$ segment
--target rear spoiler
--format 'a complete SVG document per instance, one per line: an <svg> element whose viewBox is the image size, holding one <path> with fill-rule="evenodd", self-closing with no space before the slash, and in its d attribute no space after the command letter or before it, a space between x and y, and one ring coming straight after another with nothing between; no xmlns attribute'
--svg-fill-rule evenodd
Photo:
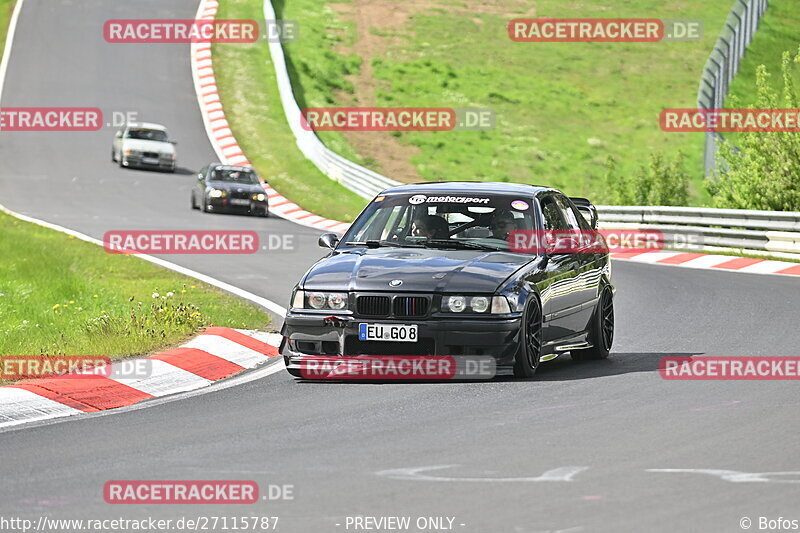
<svg viewBox="0 0 800 533"><path fill-rule="evenodd" d="M581 213L593 229L597 229L598 223L598 213L596 208L587 198L577 197L570 197L570 199L575 206Z"/></svg>

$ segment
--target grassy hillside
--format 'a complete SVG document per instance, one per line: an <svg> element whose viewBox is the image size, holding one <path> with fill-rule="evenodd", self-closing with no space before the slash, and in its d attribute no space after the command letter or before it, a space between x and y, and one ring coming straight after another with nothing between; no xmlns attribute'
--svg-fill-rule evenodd
<svg viewBox="0 0 800 533"><path fill-rule="evenodd" d="M418 132L357 134L321 133L327 145L386 174L388 169L399 169L394 178L496 180L553 185L571 194L589 195L601 200L607 196L599 179L606 158L613 155L621 172L631 174L648 162L649 154L659 151L671 156L681 150L688 154L687 165L692 177L692 203L703 203L708 199L702 185L702 134L663 133L658 127L658 114L663 107L694 107L700 73L732 3L727 1L705 2L698 0L639 0L620 4L586 0L565 3L559 0L480 2L476 0L434 0L412 3L352 1L278 0L279 16L301 22L301 39L286 46L297 85L297 97L304 106L344 105L490 107L497 112L497 129L483 132ZM506 21L519 16L584 17L645 17L701 19L705 34L700 42L626 43L513 43L506 34ZM395 159L404 157L414 166L405 176Z"/></svg>
<svg viewBox="0 0 800 533"><path fill-rule="evenodd" d="M783 87L780 68L782 52L787 51L796 54L800 45L800 12L796 3L789 0L772 0L759 28L740 65L740 69L730 88L729 95L737 97L743 105L751 105L755 100L755 78L756 68L763 63L772 75L770 84L779 92ZM794 69L794 81L796 86L800 86L800 67Z"/></svg>
<svg viewBox="0 0 800 533"><path fill-rule="evenodd" d="M275 188L300 206L331 219L346 221L352 220L366 204L364 200L324 175L299 151L282 109L273 66L267 46L262 43L249 44L217 44L213 46L214 65L216 78L227 119L238 142L259 173ZM220 4L218 19L263 19L262 0L230 0Z"/></svg>

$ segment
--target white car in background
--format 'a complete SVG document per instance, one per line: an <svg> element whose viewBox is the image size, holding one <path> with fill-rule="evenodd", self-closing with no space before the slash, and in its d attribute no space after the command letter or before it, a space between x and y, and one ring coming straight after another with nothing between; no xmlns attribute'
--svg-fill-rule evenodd
<svg viewBox="0 0 800 533"><path fill-rule="evenodd" d="M128 123L116 133L112 146L112 161L117 163L122 167L133 167L152 168L174 172L176 168L176 159L175 142L170 140L168 132L164 126L152 123Z"/></svg>

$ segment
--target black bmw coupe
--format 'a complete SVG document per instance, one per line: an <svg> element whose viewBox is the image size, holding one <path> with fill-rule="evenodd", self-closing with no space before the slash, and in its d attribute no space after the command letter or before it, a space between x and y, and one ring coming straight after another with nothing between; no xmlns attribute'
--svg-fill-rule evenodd
<svg viewBox="0 0 800 533"><path fill-rule="evenodd" d="M269 201L258 175L252 168L226 165L215 163L203 168L198 174L196 183L191 192L191 209L200 209L204 212L225 212L255 215L265 217L269 217Z"/></svg>
<svg viewBox="0 0 800 533"><path fill-rule="evenodd" d="M397 186L382 192L365 208L341 240L334 234L321 235L319 243L332 251L310 268L294 289L282 332L284 339L281 348L289 373L298 377L304 358L324 356L346 359L353 356L493 356L498 371L512 371L516 377L532 377L540 364L568 351L574 360L607 358L614 333L614 295L608 251L570 237L593 232L597 225L596 210L587 199L570 199L556 189L516 184L445 182ZM516 246L515 240L543 235L538 246ZM564 234L572 240L565 246Z"/></svg>

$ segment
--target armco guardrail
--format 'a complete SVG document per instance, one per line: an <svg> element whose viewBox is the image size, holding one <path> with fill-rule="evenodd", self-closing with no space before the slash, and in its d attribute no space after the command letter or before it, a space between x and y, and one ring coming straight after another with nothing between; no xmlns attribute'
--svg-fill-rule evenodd
<svg viewBox="0 0 800 533"><path fill-rule="evenodd" d="M759 25L760 19L768 8L769 0L736 0L703 71L698 91L697 104L699 109L722 109L731 82L738 71L740 62ZM704 161L705 171L707 175L713 171L715 164L717 141L722 138L717 132L707 132L705 138Z"/></svg>
<svg viewBox="0 0 800 533"><path fill-rule="evenodd" d="M348 160L328 149L313 132L302 128L301 121L301 110L295 100L282 46L280 42L269 42L269 49L275 69L281 100L288 123L294 134L298 147L305 156L326 175L362 197L370 199L383 189L400 184L399 183ZM276 15L270 0L264 0L263 7L265 20L276 20Z"/></svg>
<svg viewBox="0 0 800 533"><path fill-rule="evenodd" d="M663 232L665 242L680 245L681 249L693 251L743 251L749 253L796 259L800 258L800 212L783 212L748 210L679 207L620 206L598 206L601 228L613 227L651 229Z"/></svg>

